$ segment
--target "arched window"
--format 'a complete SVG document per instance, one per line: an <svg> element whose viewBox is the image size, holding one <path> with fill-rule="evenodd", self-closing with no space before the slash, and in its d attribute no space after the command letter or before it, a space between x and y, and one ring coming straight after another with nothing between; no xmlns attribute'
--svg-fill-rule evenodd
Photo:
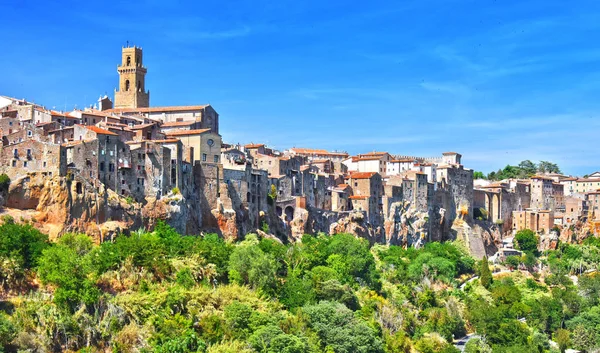
<svg viewBox="0 0 600 353"><path fill-rule="evenodd" d="M125 91L129 91L130 86L130 82L131 81L127 80L125 82Z"/></svg>
<svg viewBox="0 0 600 353"><path fill-rule="evenodd" d="M141 85L141 80L138 80L137 85L137 89L138 91L142 91L143 89Z"/></svg>
<svg viewBox="0 0 600 353"><path fill-rule="evenodd" d="M126 60L126 66L130 66L131 64L131 58L129 55Z"/></svg>

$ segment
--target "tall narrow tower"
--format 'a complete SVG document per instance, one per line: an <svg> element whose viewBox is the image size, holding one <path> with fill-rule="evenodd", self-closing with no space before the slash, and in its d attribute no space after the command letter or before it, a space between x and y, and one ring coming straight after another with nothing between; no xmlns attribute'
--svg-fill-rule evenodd
<svg viewBox="0 0 600 353"><path fill-rule="evenodd" d="M127 46L122 49L122 64L118 66L119 80L119 90L115 90L115 101L114 108L128 108L149 107L149 91L145 91L145 77L147 70L142 63L142 48L132 47Z"/></svg>

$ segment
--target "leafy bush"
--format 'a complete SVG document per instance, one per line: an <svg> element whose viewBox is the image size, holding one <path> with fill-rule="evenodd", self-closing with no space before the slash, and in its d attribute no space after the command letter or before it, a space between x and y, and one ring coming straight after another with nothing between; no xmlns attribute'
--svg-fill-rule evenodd
<svg viewBox="0 0 600 353"><path fill-rule="evenodd" d="M4 174L0 174L0 192L7 193L11 182L11 181L7 174L2 173Z"/></svg>

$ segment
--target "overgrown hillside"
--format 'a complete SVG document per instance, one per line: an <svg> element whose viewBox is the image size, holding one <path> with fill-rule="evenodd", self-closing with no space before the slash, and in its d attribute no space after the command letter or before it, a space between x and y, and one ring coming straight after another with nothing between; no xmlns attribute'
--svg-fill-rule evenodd
<svg viewBox="0 0 600 353"><path fill-rule="evenodd" d="M49 243L46 236L29 225L19 225L8 218L0 228L0 351L17 352L79 351L84 352L337 352L341 353L414 352L458 352L454 340L476 332L466 344L466 352L550 352L572 347L592 352L600 348L600 278L594 270L600 261L600 242L593 237L582 245L563 245L556 251L540 255L535 248L536 237L528 233L517 237L517 244L527 253L522 258L509 258L496 274L487 261L476 262L455 243L429 243L422 249L376 246L370 248L366 240L343 234L332 236L305 236L301 243L286 245L250 234L240 243L228 244L216 235L181 236L165 224L159 224L153 233L139 232L95 246L87 235L67 234L56 243Z"/></svg>

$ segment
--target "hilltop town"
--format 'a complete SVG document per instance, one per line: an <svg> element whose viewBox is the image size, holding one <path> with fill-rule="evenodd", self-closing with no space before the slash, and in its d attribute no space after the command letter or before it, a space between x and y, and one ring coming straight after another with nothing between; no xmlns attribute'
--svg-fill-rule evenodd
<svg viewBox="0 0 600 353"><path fill-rule="evenodd" d="M521 179L507 179L495 182L474 178L473 171L462 164L460 152L442 152L436 157L408 156L391 152L367 152L352 156L345 152L293 147L279 152L262 143L228 144L219 133L220 116L212 105L152 107L145 80L147 69L143 64L143 50L138 47L124 47L118 72L119 84L113 99L102 95L95 106L81 110L55 111L22 99L0 97L0 135L2 139L0 171L9 177L10 183L2 193L2 212L31 222L55 237L67 232L78 231L93 235L100 242L122 232L151 227L161 218L184 234L215 232L228 239L239 239L251 231L286 242L296 240L306 233L351 233L375 243L419 246L429 241L462 240L474 256L511 254L512 234L528 228L539 234L545 247L552 248L559 241L577 241L591 234L600 235L600 171L581 178L552 173Z"/></svg>

